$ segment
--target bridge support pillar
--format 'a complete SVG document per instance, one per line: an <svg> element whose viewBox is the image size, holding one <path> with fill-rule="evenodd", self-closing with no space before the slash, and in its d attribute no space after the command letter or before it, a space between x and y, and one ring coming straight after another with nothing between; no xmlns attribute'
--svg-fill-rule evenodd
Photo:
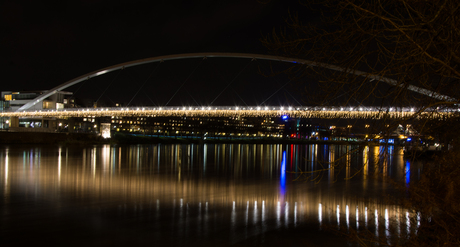
<svg viewBox="0 0 460 247"><path fill-rule="evenodd" d="M48 122L48 128L55 131L56 129L57 131L57 121L54 119L50 120Z"/></svg>
<svg viewBox="0 0 460 247"><path fill-rule="evenodd" d="M73 133L75 130L74 131L75 127L75 121L73 120L69 120L68 123L68 131L69 133Z"/></svg>
<svg viewBox="0 0 460 247"><path fill-rule="evenodd" d="M10 121L9 127L19 127L19 117L12 117L11 116Z"/></svg>

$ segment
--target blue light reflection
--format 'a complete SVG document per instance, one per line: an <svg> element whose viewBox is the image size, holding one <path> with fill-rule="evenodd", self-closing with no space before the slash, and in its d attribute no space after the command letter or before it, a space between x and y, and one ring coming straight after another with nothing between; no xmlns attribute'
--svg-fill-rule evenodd
<svg viewBox="0 0 460 247"><path fill-rule="evenodd" d="M410 182L410 161L408 160L406 160L405 169L406 182L406 186L408 186Z"/></svg>
<svg viewBox="0 0 460 247"><path fill-rule="evenodd" d="M281 163L280 181L280 191L281 195L283 195L285 194L286 180L286 151L283 151L283 155Z"/></svg>

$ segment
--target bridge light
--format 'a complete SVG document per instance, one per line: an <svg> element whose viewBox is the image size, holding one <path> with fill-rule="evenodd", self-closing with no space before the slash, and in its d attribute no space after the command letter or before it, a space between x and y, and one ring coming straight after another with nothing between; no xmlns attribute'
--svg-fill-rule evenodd
<svg viewBox="0 0 460 247"><path fill-rule="evenodd" d="M291 111L292 109L292 107L289 107L288 110Z"/></svg>
<svg viewBox="0 0 460 247"><path fill-rule="evenodd" d="M280 110L283 111L284 107L280 107Z"/></svg>
<svg viewBox="0 0 460 247"><path fill-rule="evenodd" d="M265 107L265 110L268 110L268 107Z"/></svg>
<svg viewBox="0 0 460 247"><path fill-rule="evenodd" d="M235 107L235 110L239 110L239 107Z"/></svg>
<svg viewBox="0 0 460 247"><path fill-rule="evenodd" d="M258 107L257 106L257 110L260 110L262 108Z"/></svg>

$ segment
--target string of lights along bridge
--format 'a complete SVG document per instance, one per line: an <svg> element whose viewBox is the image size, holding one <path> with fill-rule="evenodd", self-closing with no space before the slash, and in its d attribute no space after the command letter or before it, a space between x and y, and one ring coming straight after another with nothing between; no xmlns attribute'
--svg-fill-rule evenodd
<svg viewBox="0 0 460 247"><path fill-rule="evenodd" d="M11 92L5 96L5 101L8 97L9 108L0 113L3 128L13 131L103 133L110 137L110 131L148 134L160 136L187 136L208 138L210 136L242 136L319 138L323 133L325 138L329 138L338 133L342 136L355 137L359 135L366 138L372 134L369 127L372 120L382 120L389 129L395 127L385 121L389 119L405 119L409 120L430 119L444 119L458 116L460 111L454 98L412 85L407 86L408 90L440 101L449 102L452 108L421 108L387 106L387 107L364 106L365 102L360 102L357 98L358 106L334 106L334 102L327 106L302 106L292 94L284 88L290 81L275 84L259 100L258 89L234 91L238 98L224 98L225 92L233 89L232 84L252 61L265 60L281 63L294 63L352 74L361 77L369 83L382 82L392 87L402 86L395 80L357 70L349 71L342 67L299 59L256 54L228 53L194 53L162 56L144 59L118 64L88 73L61 84L47 91L38 93L33 97L27 97L17 92ZM80 84L76 91L91 78L98 77L116 71L120 73L127 68L150 63L159 63L135 92L130 100L123 99L124 95L117 95L115 99L104 103L98 102L109 88L114 88L111 83L118 77L117 73L94 102L94 95L88 97L94 106L89 108L78 108L82 105L91 105L91 103L77 104L72 92L62 90ZM227 58L250 59L250 62L229 80L212 90L187 91L185 84L194 82L188 80L206 58ZM200 59L199 63L186 79L177 86L172 87L173 92L169 92L170 88L158 89L145 93L151 102L145 101L133 103L139 106L130 106L134 99L143 89L162 61L190 59ZM363 119L354 123L332 123L332 121L319 121L314 119ZM196 103L184 101L176 102L171 100L179 97L182 89ZM296 102L298 106L294 106L285 99L270 99L285 90L290 102ZM415 133L407 123L405 129L398 132L406 134ZM163 99L154 93L171 94L169 100ZM93 89L80 91L89 94L100 91ZM338 129L329 133L326 129ZM253 92L246 96L245 91ZM210 95L201 95L203 91ZM122 101L120 108L117 101ZM248 97L245 101L241 95ZM162 84L169 80L161 80ZM92 86L96 83L86 83ZM158 102L153 102L152 97Z"/></svg>
<svg viewBox="0 0 460 247"><path fill-rule="evenodd" d="M446 118L458 116L460 109L428 109L422 112L417 112L412 108L391 108L383 109L379 107L279 107L265 106L243 107L238 106L200 107L178 107L171 106L169 107L127 107L97 108L77 108L54 110L27 110L19 112L6 112L0 113L1 117L84 117L91 116L96 117L119 116L137 116L160 117L176 116L197 117L233 117L237 116L248 117L270 117L311 118L334 119L339 118L344 119L373 119L392 118L396 119L403 118L411 118L415 116L417 118Z"/></svg>

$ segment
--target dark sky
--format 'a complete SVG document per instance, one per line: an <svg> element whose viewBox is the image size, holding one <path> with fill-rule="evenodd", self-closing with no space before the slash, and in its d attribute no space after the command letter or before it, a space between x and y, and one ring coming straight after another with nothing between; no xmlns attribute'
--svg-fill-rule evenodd
<svg viewBox="0 0 460 247"><path fill-rule="evenodd" d="M285 20L290 12L297 12L303 21L318 21L318 17L295 0L256 0L210 1L129 0L58 0L50 1L28 0L2 0L0 4L0 71L2 75L0 91L10 90L15 91L47 90L79 76L108 66L139 59L173 54L203 52L229 52L270 54L260 41L262 36L270 33L273 29L285 27ZM271 64L260 61L256 63L231 59L212 60L201 63L197 60L173 62L166 62L157 69L155 64L126 69L119 74L115 72L92 79L88 83L66 89L75 93L74 98L85 98L91 101L99 100L109 105L115 103L138 105L164 105L172 99L169 105L232 105L285 104L304 105L303 88L289 87L289 79L281 77L264 79L260 72L267 75ZM306 90L315 93L310 83ZM224 93L215 100L224 89ZM264 102L270 98L273 102Z"/></svg>
<svg viewBox="0 0 460 247"><path fill-rule="evenodd" d="M49 89L66 81L81 75L107 66L138 59L163 55L197 52L225 52L268 53L259 40L263 34L271 33L272 27L282 27L289 10L293 11L300 7L293 1L269 1L265 4L255 0L217 1L190 1L132 0L128 1L108 0L80 0L68 1L64 0L44 1L31 0L27 1L8 0L0 2L0 26L1 30L0 43L0 67L2 75L1 90L36 90Z"/></svg>

